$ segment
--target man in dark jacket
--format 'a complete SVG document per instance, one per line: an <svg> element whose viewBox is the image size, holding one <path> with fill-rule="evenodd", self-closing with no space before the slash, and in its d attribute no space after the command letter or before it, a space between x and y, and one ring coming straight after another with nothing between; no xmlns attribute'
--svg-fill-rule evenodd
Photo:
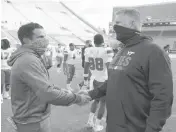
<svg viewBox="0 0 176 132"><path fill-rule="evenodd" d="M141 30L140 15L138 11L131 9L126 9L118 12L114 21L114 29L117 35L117 39L123 43L122 49L116 54L109 66L108 75L108 81L98 89L93 90L88 92L88 93L92 99L95 99L106 95L107 113L107 128L106 132L157 132L161 131L167 119L171 114L171 110L173 98L173 84L171 68L168 55L160 48L155 44L153 44L152 40L146 37L141 35Z"/></svg>
<svg viewBox="0 0 176 132"><path fill-rule="evenodd" d="M13 53L8 62L9 65L12 66L11 75L11 100L13 116L13 120L18 132L50 132L50 121L51 105L62 106L68 106L73 104L77 104L81 105L87 102L89 97L84 95L75 94L52 84L49 78L49 74L46 66L43 62L41 57L45 52L49 42L46 37L46 35L42 26L36 23L30 23L20 27L18 31L18 37L22 44L22 46Z"/></svg>

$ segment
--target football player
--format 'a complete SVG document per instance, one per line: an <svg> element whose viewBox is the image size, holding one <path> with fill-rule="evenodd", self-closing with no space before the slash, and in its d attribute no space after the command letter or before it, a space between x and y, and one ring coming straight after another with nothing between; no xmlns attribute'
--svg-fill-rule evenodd
<svg viewBox="0 0 176 132"><path fill-rule="evenodd" d="M82 56L81 54L82 58L82 68L84 68L85 60L85 49L91 47L92 47L92 41L90 40L86 40L85 42L85 46L81 49ZM82 88L84 85L84 81L81 81L78 85L79 89L83 89ZM88 80L90 81L91 74L89 69L89 75Z"/></svg>
<svg viewBox="0 0 176 132"><path fill-rule="evenodd" d="M67 75L67 89L71 91L73 91L73 90L70 85L74 76L75 72L75 68L76 60L77 56L76 55L75 45L72 43L70 43L69 46L69 50L65 51L64 52L64 59L63 66L64 74Z"/></svg>
<svg viewBox="0 0 176 132"><path fill-rule="evenodd" d="M84 82L87 86L88 84L88 73L90 68L90 70L92 75L91 77L92 83L90 83L90 89L94 88L95 89L101 86L108 78L107 68L113 57L113 50L109 47L104 47L104 40L102 35L98 34L94 36L94 41L95 47L90 47L85 49L85 57L84 76ZM94 128L94 131L101 131L103 128L102 124L101 126L101 121L105 111L105 97L95 100L94 101L92 104L88 121L88 124L89 126ZM95 115L96 110L99 103L100 103L100 106L97 114L97 118ZM96 118L95 121L94 123L94 118Z"/></svg>
<svg viewBox="0 0 176 132"><path fill-rule="evenodd" d="M10 46L10 41L7 39L5 38L1 40L1 102L3 102L3 98L8 99L10 99L9 91L10 89L10 78L11 68L12 67L8 66L7 62L11 55L13 51L13 50Z"/></svg>
<svg viewBox="0 0 176 132"><path fill-rule="evenodd" d="M52 59L53 55L53 53L52 48L48 46L48 47L45 52L41 57L42 58L42 62L43 62L47 70L48 69L49 70L53 65Z"/></svg>
<svg viewBox="0 0 176 132"><path fill-rule="evenodd" d="M64 57L63 54L60 49L57 49L56 59L56 63L57 71L59 74L61 71L61 67L63 60Z"/></svg>

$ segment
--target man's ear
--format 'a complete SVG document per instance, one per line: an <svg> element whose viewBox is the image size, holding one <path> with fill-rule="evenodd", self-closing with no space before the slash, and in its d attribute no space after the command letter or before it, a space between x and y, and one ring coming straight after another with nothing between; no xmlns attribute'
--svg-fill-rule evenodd
<svg viewBox="0 0 176 132"><path fill-rule="evenodd" d="M131 29L136 29L137 28L136 23L134 20L132 21L131 22L131 27L130 25Z"/></svg>
<svg viewBox="0 0 176 132"><path fill-rule="evenodd" d="M28 38L23 38L23 43L26 44L30 44L31 42L32 41Z"/></svg>
<svg viewBox="0 0 176 132"><path fill-rule="evenodd" d="M132 22L131 20L131 28L138 31L141 31L141 26L142 26L140 22L139 23L133 20Z"/></svg>

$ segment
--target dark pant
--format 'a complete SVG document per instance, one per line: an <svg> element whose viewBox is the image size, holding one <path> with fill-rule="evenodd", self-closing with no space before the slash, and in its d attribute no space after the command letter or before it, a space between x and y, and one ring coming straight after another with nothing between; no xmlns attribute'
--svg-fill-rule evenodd
<svg viewBox="0 0 176 132"><path fill-rule="evenodd" d="M97 109L98 104L100 103L100 106L97 113L97 118L101 120L104 115L106 106L105 99L107 98L105 96L98 99L95 99L93 103L92 102L91 111L93 113L95 113ZM94 79L93 84L94 89L96 89L100 87L100 86L104 84L104 82L99 82L95 80Z"/></svg>
<svg viewBox="0 0 176 132"><path fill-rule="evenodd" d="M74 76L75 72L75 66L70 64L68 64L67 78L67 80L71 82Z"/></svg>
<svg viewBox="0 0 176 132"><path fill-rule="evenodd" d="M7 70L2 69L4 70L1 70L1 93L3 93L4 89L3 91L4 84L5 86L5 90L8 91L9 91L10 82L10 78L11 70L7 69Z"/></svg>
<svg viewBox="0 0 176 132"><path fill-rule="evenodd" d="M104 84L104 82L100 82L95 80L94 79L93 84L94 89L96 89L100 87ZM104 103L106 96L104 96L98 99L94 99L98 101L103 101Z"/></svg>
<svg viewBox="0 0 176 132"><path fill-rule="evenodd" d="M58 69L60 66L61 68L61 66L63 59L62 57L56 56L57 64Z"/></svg>
<svg viewBox="0 0 176 132"><path fill-rule="evenodd" d="M20 124L16 123L17 128L17 132L51 132L51 129L50 118L48 118L40 122L27 124Z"/></svg>

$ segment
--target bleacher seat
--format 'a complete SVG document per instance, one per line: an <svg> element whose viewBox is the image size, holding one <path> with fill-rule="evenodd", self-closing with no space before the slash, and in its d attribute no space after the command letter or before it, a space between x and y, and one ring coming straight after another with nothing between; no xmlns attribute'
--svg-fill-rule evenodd
<svg viewBox="0 0 176 132"><path fill-rule="evenodd" d="M16 22L24 24L29 22L31 21L39 23L43 26L49 35L52 36L51 43L57 43L56 41L52 39L53 38L58 40L65 44L67 44L71 42L75 43L78 45L84 45L84 41L88 39L92 39L94 35L97 32L80 20L63 6L60 2L56 2L52 1L48 2L36 2L38 1L28 2L16 0L12 0L14 1L11 1L14 7L19 10L22 14L22 15L9 4L7 3L3 3L3 5L4 9L2 13L6 16L7 21L10 23ZM14 32L12 33L16 38L16 33L19 26L14 26L7 31L9 32ZM12 21L11 16L17 16ZM9 11L10 13L12 15L9 15Z"/></svg>

